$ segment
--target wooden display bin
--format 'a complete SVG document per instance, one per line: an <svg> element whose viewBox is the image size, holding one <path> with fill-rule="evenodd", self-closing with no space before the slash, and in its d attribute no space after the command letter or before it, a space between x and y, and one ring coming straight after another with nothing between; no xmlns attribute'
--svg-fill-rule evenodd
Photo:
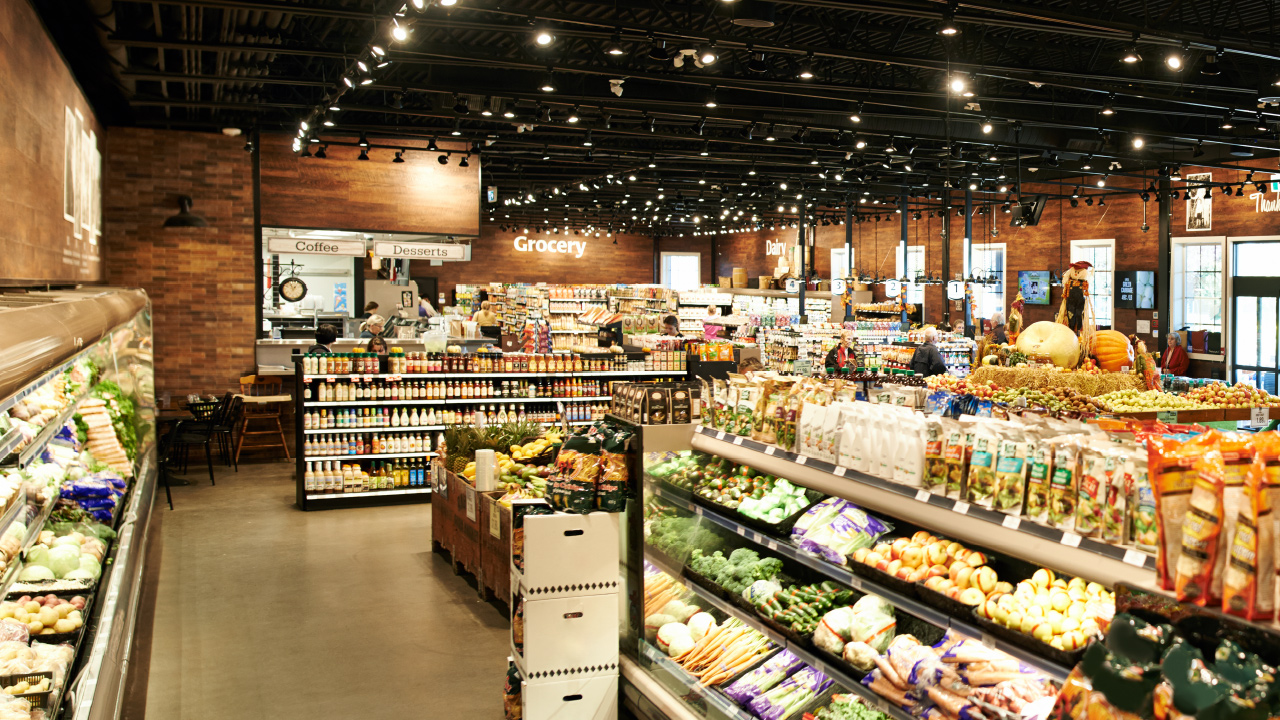
<svg viewBox="0 0 1280 720"><path fill-rule="evenodd" d="M444 492L436 495L431 503L432 523L432 541L433 551L446 553L450 556L451 564L456 542L453 517L454 507L454 498L450 492L451 480L448 476L453 474L446 471L446 478Z"/></svg>
<svg viewBox="0 0 1280 720"><path fill-rule="evenodd" d="M496 599L509 606L510 602L510 553L511 511L496 502L504 493L500 491L481 492L479 532L480 538L480 572L477 577L481 595L487 600Z"/></svg>
<svg viewBox="0 0 1280 720"><path fill-rule="evenodd" d="M479 578L480 574L479 518L481 499L481 493L461 476L450 472L449 502L452 506L452 522L455 543L451 556L455 566L455 572L465 571Z"/></svg>

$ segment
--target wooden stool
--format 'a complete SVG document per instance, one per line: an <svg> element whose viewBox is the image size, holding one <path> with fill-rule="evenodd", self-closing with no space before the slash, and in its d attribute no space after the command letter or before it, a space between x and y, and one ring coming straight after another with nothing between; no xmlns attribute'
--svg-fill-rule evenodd
<svg viewBox="0 0 1280 720"><path fill-rule="evenodd" d="M235 452L235 461L237 465L241 451L246 447L251 449L279 447L283 449L287 459L291 459L281 421L281 404L292 401L291 395L281 393L282 381L280 377L251 375L240 378L241 395L243 407L241 426ZM265 442L251 442L246 446L246 438L262 437ZM250 429L250 422L260 422L259 428ZM274 423L273 429L266 423Z"/></svg>

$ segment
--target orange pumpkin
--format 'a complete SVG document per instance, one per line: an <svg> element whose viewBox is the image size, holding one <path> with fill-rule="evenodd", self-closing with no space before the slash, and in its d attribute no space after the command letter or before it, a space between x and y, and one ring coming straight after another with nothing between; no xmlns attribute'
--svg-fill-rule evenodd
<svg viewBox="0 0 1280 720"><path fill-rule="evenodd" d="M1125 335L1115 330L1101 330L1094 335L1093 354L1101 368L1109 372L1119 372L1122 368L1133 366L1134 352L1132 347Z"/></svg>

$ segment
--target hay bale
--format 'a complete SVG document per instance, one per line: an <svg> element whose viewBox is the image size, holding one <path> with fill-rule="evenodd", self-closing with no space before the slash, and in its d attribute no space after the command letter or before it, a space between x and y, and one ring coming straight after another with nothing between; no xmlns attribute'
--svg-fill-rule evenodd
<svg viewBox="0 0 1280 720"><path fill-rule="evenodd" d="M1057 387L1070 388L1082 394L1094 397L1117 390L1130 389L1144 390L1145 386L1141 378L1127 373L1104 373L1095 375L1086 373L1041 369L993 366L980 366L970 376L971 381L987 383L1000 387L1021 388L1040 390Z"/></svg>

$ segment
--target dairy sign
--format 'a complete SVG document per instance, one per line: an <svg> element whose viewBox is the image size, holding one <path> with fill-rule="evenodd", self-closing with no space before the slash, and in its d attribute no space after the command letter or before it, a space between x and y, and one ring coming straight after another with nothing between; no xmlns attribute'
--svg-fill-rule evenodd
<svg viewBox="0 0 1280 720"><path fill-rule="evenodd" d="M766 256L783 256L786 252L787 246L784 241L775 241L765 240L765 246Z"/></svg>
<svg viewBox="0 0 1280 720"><path fill-rule="evenodd" d="M469 259L469 245L446 243L424 243L381 241L374 242L373 253L376 257L436 260L465 261Z"/></svg>
<svg viewBox="0 0 1280 720"><path fill-rule="evenodd" d="M268 252L275 254L302 254L359 257L365 255L365 242L361 240L346 240L311 238L295 238L273 237L268 239L267 246Z"/></svg>
<svg viewBox="0 0 1280 720"><path fill-rule="evenodd" d="M513 243L515 250L522 252L527 252L545 254L563 254L570 255L575 258L581 258L585 252L586 240L549 239L545 238L532 239L525 235L519 235L514 238Z"/></svg>
<svg viewBox="0 0 1280 720"><path fill-rule="evenodd" d="M1255 201L1255 212L1280 212L1280 174L1272 174L1270 180L1267 193L1259 192L1253 192L1248 196Z"/></svg>

